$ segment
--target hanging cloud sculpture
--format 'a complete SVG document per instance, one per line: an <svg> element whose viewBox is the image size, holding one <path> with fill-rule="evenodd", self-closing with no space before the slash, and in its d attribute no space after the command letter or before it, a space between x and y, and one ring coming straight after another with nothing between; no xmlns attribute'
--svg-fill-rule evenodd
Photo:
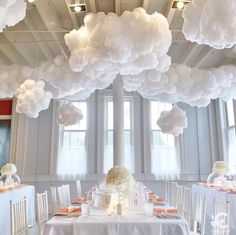
<svg viewBox="0 0 236 235"><path fill-rule="evenodd" d="M8 26L13 26L25 18L26 12L26 4L24 0L0 0L0 32L2 32L5 27Z"/></svg>
<svg viewBox="0 0 236 235"><path fill-rule="evenodd" d="M0 98L11 98L15 95L16 91L25 80L30 78L31 77L33 73L33 69L31 67L23 66L24 67L17 65L14 64L9 66L5 65L0 65Z"/></svg>
<svg viewBox="0 0 236 235"><path fill-rule="evenodd" d="M173 64L166 73L161 73L154 69L145 71L138 75L134 76L123 76L124 88L128 91L138 91L144 98L153 99L165 102L175 103L180 102L186 103L192 106L204 107L208 105L212 99L222 98L223 100L236 99L236 66L227 65L207 70L192 68L182 64Z"/></svg>
<svg viewBox="0 0 236 235"><path fill-rule="evenodd" d="M113 13L106 15L102 12L95 14L91 13L86 15L84 21L84 25L77 30L73 30L68 34L65 35L65 41L71 53L69 63L72 70L76 72L81 72L89 84L94 80L102 81L105 88L115 78L117 74L126 75L136 75L147 69L151 69L155 67L158 71L163 72L169 68L171 60L167 53L171 43L171 32L167 20L163 15L156 13L149 16L143 8L138 8L131 11L126 11L120 16Z"/></svg>
<svg viewBox="0 0 236 235"><path fill-rule="evenodd" d="M23 113L32 118L37 118L39 114L39 112L43 110L48 109L52 95L51 93L44 90L45 82L40 80L38 81L31 80L29 79L24 82L17 91L17 96L16 94L17 99L16 110L19 113Z"/></svg>
<svg viewBox="0 0 236 235"><path fill-rule="evenodd" d="M170 111L162 111L158 120L157 121L157 125L161 128L162 132L174 135L175 136L177 136L183 133L183 129L187 127L188 125L186 114L186 112L181 109L177 107L173 107Z"/></svg>
<svg viewBox="0 0 236 235"><path fill-rule="evenodd" d="M65 126L78 124L83 118L83 116L82 111L70 102L69 103L63 104L59 107L58 112L57 118L57 122L62 125L66 125Z"/></svg>
<svg viewBox="0 0 236 235"><path fill-rule="evenodd" d="M183 32L186 39L199 44L205 44L217 49L229 48L236 44L236 6L235 1L229 0L192 0L185 8L183 12L184 23L183 26Z"/></svg>

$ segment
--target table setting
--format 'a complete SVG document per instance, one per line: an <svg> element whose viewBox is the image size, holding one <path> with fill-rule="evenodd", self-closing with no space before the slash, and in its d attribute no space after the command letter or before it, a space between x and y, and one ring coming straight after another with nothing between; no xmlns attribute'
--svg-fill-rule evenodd
<svg viewBox="0 0 236 235"><path fill-rule="evenodd" d="M54 217L48 221L45 227L44 235L93 235L129 234L142 235L146 234L149 235L155 234L166 235L172 234L179 235L188 235L189 231L186 220L182 217L180 212L175 208L168 205L163 198L160 197L150 190L141 182L135 181L131 173L125 167L113 167L108 172L104 181L90 189L84 196L75 199L69 207L64 208L60 208Z"/></svg>

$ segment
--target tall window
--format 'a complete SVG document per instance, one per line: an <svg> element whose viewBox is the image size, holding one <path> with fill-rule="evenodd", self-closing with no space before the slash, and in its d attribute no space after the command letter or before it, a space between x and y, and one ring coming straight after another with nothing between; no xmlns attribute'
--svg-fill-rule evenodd
<svg viewBox="0 0 236 235"><path fill-rule="evenodd" d="M111 98L112 97L107 97L105 101L105 138L104 159L104 163L103 170L105 174L113 165L113 102ZM133 171L133 147L132 141L131 120L132 116L131 107L131 98L127 97L125 101L124 102L124 153L125 167Z"/></svg>
<svg viewBox="0 0 236 235"><path fill-rule="evenodd" d="M230 170L235 170L236 162L236 134L235 136L236 131L235 118L234 104L233 100L229 100L231 101L226 102L226 128L228 143L228 163Z"/></svg>
<svg viewBox="0 0 236 235"><path fill-rule="evenodd" d="M58 165L58 171L57 171L59 175L76 175L83 174L87 173L87 164L86 143L87 121L87 104L84 100L80 102L72 102L75 106L81 109L83 116L83 118L80 123L75 125L64 127L61 133L61 146L59 154Z"/></svg>
<svg viewBox="0 0 236 235"><path fill-rule="evenodd" d="M151 127L151 170L153 174L157 175L161 178L172 177L176 176L179 172L178 160L176 151L175 138L173 135L166 134L162 133L159 126L157 124L157 120L159 117L161 112L166 110L170 110L173 106L170 104L163 103L156 101L151 101L150 107Z"/></svg>

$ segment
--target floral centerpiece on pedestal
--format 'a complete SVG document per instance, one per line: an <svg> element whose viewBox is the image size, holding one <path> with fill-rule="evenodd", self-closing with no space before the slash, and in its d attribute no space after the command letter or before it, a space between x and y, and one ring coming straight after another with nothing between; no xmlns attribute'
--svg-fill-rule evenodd
<svg viewBox="0 0 236 235"><path fill-rule="evenodd" d="M15 186L15 185L20 183L20 179L19 176L16 175L17 169L15 165L11 163L8 163L3 166L2 166L1 170L1 174L0 181L4 188L11 188Z"/></svg>
<svg viewBox="0 0 236 235"><path fill-rule="evenodd" d="M115 188L118 193L118 197L119 203L123 204L127 198L128 194L128 189L133 186L134 181L133 177L130 171L124 167L116 166L114 167L112 167L108 172L106 178L106 186L109 187Z"/></svg>
<svg viewBox="0 0 236 235"><path fill-rule="evenodd" d="M227 185L227 178L225 174L228 170L228 165L223 161L217 161L213 164L212 173L208 176L207 183L209 184L213 184L215 186L222 186Z"/></svg>

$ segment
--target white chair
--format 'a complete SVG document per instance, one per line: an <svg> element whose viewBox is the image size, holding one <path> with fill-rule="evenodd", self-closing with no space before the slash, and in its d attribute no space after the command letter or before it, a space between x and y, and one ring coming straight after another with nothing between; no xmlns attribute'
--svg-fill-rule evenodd
<svg viewBox="0 0 236 235"><path fill-rule="evenodd" d="M171 200L171 184L172 186L171 181L166 181L165 184L165 198L167 203L170 204Z"/></svg>
<svg viewBox="0 0 236 235"><path fill-rule="evenodd" d="M175 182L171 182L171 196L170 205L172 206L176 206L177 202L177 183Z"/></svg>
<svg viewBox="0 0 236 235"><path fill-rule="evenodd" d="M177 184L176 189L176 196L177 194L176 203L176 208L180 211L182 211L183 195L183 186Z"/></svg>
<svg viewBox="0 0 236 235"><path fill-rule="evenodd" d="M205 226L206 210L206 196L204 195L197 194L196 196L196 200L195 211L193 220L194 224L193 228L193 232L191 232L191 235L195 235L199 234L204 235L205 230Z"/></svg>
<svg viewBox="0 0 236 235"><path fill-rule="evenodd" d="M182 210L182 215L187 221L189 226L191 226L191 222L192 208L192 199L191 188L184 187L183 189L183 193Z"/></svg>
<svg viewBox="0 0 236 235"><path fill-rule="evenodd" d="M66 207L70 205L71 204L70 199L70 192L69 185L63 185L59 187L57 187L58 199L60 208L61 207Z"/></svg>
<svg viewBox="0 0 236 235"><path fill-rule="evenodd" d="M214 198L214 211L212 225L212 235L229 235L230 229L230 201L220 202Z"/></svg>
<svg viewBox="0 0 236 235"><path fill-rule="evenodd" d="M80 180L77 180L76 183L77 193L77 197L81 197L82 195L81 184Z"/></svg>
<svg viewBox="0 0 236 235"><path fill-rule="evenodd" d="M47 191L44 191L46 192L39 194L38 192L36 196L37 206L37 212L38 228L39 234L43 234L42 233L44 229L44 226L46 222L49 218L48 203L48 198Z"/></svg>
<svg viewBox="0 0 236 235"><path fill-rule="evenodd" d="M58 209L58 202L57 193L57 189L56 187L52 187L50 188L51 192L52 204L52 213L55 214L57 213Z"/></svg>
<svg viewBox="0 0 236 235"><path fill-rule="evenodd" d="M11 224L11 235L26 234L28 234L28 229L29 229L27 221L27 214L26 201L26 197L23 198L23 199L15 201L10 200L10 206Z"/></svg>

